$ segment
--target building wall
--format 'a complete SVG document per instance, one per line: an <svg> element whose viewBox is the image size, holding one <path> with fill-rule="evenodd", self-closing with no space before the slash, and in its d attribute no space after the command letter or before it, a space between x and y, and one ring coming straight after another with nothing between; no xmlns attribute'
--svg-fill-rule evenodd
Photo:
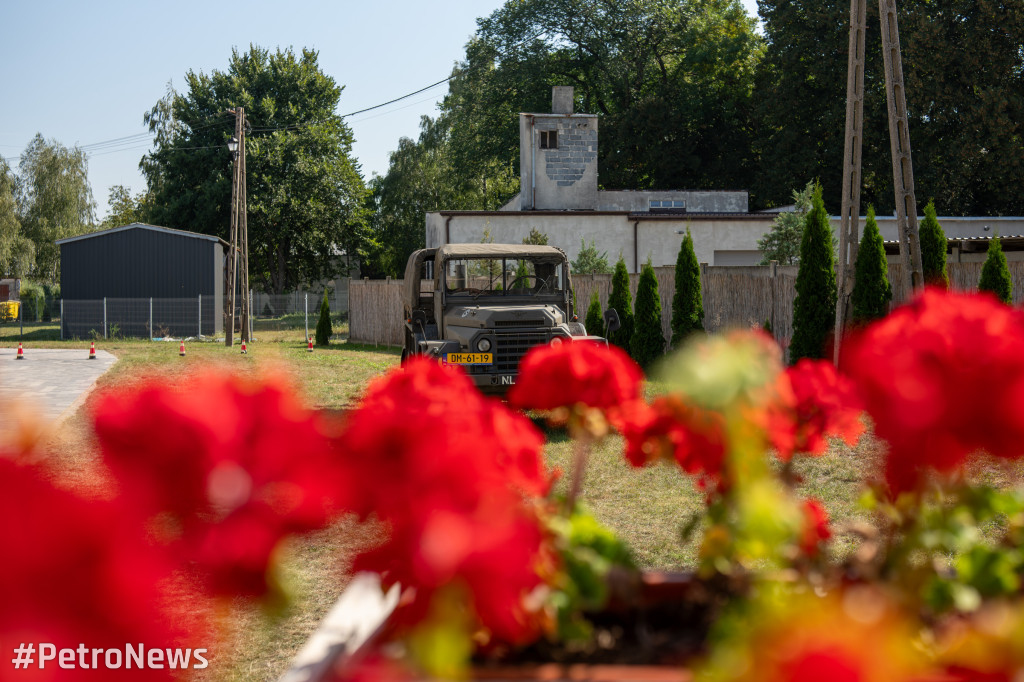
<svg viewBox="0 0 1024 682"><path fill-rule="evenodd" d="M570 259L578 257L582 240L588 245L593 241L598 251L606 252L612 264L622 255L630 272L635 272L649 257L655 266L673 265L688 226L691 232L698 261L716 265L716 252L742 252L742 256L728 256L729 265L754 265L761 257L754 258L757 240L770 228L771 216L666 216L638 218L627 213L579 212L497 212L427 213L426 244L429 249L447 243L479 243L487 229L495 243L520 243L534 228L547 235L550 244L566 251Z"/></svg>
<svg viewBox="0 0 1024 682"><path fill-rule="evenodd" d="M598 117L592 115L576 114L520 114L520 135L521 143L520 158L521 180L520 206L523 210L538 209L593 209L597 202L597 172ZM558 148L554 149L540 149L542 131L557 131Z"/></svg>
<svg viewBox="0 0 1024 682"><path fill-rule="evenodd" d="M611 211L645 212L650 210L650 201L655 200L683 200L687 211L693 213L748 213L748 193L744 191L711 191L665 190L650 191L644 190L602 190L597 193L597 210Z"/></svg>

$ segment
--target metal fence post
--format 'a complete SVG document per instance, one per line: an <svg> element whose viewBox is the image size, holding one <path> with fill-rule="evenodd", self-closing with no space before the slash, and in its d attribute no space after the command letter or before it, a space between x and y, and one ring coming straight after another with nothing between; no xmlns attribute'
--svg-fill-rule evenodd
<svg viewBox="0 0 1024 682"><path fill-rule="evenodd" d="M305 337L307 341L309 339L308 320L308 291L304 295L305 302L304 305L305 310L304 314L305 326Z"/></svg>
<svg viewBox="0 0 1024 682"><path fill-rule="evenodd" d="M153 299L151 296L149 299L149 335L151 340L154 338L153 333Z"/></svg>
<svg viewBox="0 0 1024 682"><path fill-rule="evenodd" d="M200 293L198 296L198 329L197 338L202 337L202 308L201 304L202 296Z"/></svg>
<svg viewBox="0 0 1024 682"><path fill-rule="evenodd" d="M64 316L64 312L63 299L60 299L60 314L61 336L61 340L64 340L64 323L65 319Z"/></svg>
<svg viewBox="0 0 1024 682"><path fill-rule="evenodd" d="M20 337L23 337L23 314L24 308L23 301L19 301L19 307L18 305L19 313L19 317Z"/></svg>
<svg viewBox="0 0 1024 682"><path fill-rule="evenodd" d="M103 333L104 339L107 339L107 299L105 296L103 299Z"/></svg>

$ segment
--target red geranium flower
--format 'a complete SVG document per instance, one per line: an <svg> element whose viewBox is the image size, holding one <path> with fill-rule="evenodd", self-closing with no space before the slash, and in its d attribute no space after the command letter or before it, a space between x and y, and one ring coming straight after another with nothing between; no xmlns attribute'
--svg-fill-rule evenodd
<svg viewBox="0 0 1024 682"><path fill-rule="evenodd" d="M844 372L853 379L875 424L876 434L890 444L885 474L894 493L915 488L928 468L947 473L959 469L969 454L981 450L1000 457L1016 458L1024 454L1024 319L1019 311L1003 305L988 295L964 294L931 289L850 339L843 356Z"/></svg>
<svg viewBox="0 0 1024 682"><path fill-rule="evenodd" d="M372 383L360 407L350 414L339 442L347 466L359 489L356 510L365 515L373 513L391 527L388 541L356 558L356 568L381 572L387 585L397 582L413 591L413 600L396 615L411 625L429 616L433 598L452 586L467 590L478 623L500 641L520 643L538 636L541 618L526 608L526 597L542 583L538 569L546 559L545 535L526 495L545 495L551 483L541 456L543 438L530 421L478 393L460 368L444 368L429 359L414 358L403 367Z"/></svg>
<svg viewBox="0 0 1024 682"><path fill-rule="evenodd" d="M781 406L785 419L774 421L775 428L769 429L769 440L784 461L798 452L814 455L824 454L827 449L826 436L840 437L850 445L855 445L865 429L860 419L863 408L851 381L838 373L829 361L803 359L783 373L783 380L789 383L791 399Z"/></svg>
<svg viewBox="0 0 1024 682"><path fill-rule="evenodd" d="M161 589L174 567L143 540L142 529L136 524L132 510L113 502L85 500L53 487L42 472L30 467L20 467L0 454L0 546L4 549L0 566L0 641L4 646L4 656L0 660L0 679L35 678L32 670L12 671L11 648L21 643L51 643L57 648L119 649L124 654L126 644L156 648L176 647L184 643L174 624L180 619L169 610ZM60 670L61 678L97 677L90 653L86 654L84 670L76 653L76 670L61 670L56 659L46 665ZM132 670L133 679L169 679L167 670Z"/></svg>
<svg viewBox="0 0 1024 682"><path fill-rule="evenodd" d="M526 409L551 410L562 407L572 407L579 404L604 410L616 408L640 397L643 370L619 347L583 341L544 345L531 349L521 361L517 382L508 393L508 402L514 406Z"/></svg>
<svg viewBox="0 0 1024 682"><path fill-rule="evenodd" d="M678 395L659 396L649 406L637 400L629 404L621 411L616 423L626 442L626 456L632 465L638 467L662 459L674 459L683 470L697 478L699 487L722 487L725 477L724 465L727 448L727 439L724 420L720 414L691 405Z"/></svg>
<svg viewBox="0 0 1024 682"><path fill-rule="evenodd" d="M170 550L198 562L210 578L212 591L223 594L263 594L268 588L266 576L272 550L286 534L321 528L348 503L350 481L343 476L318 416L301 406L293 393L277 381L252 382L222 373L190 380L178 391L167 388L164 382L149 382L130 392L113 392L100 397L95 409L95 426L106 461L120 481L123 495L148 517L160 520Z"/></svg>
<svg viewBox="0 0 1024 682"><path fill-rule="evenodd" d="M803 501L804 527L800 544L802 551L806 554L813 556L819 552L821 543L828 541L832 536L829 524L829 515L820 501L814 498L808 498Z"/></svg>

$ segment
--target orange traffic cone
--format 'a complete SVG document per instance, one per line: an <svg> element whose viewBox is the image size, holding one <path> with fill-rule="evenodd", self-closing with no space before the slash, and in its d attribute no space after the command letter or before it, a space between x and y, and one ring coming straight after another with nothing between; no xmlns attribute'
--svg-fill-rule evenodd
<svg viewBox="0 0 1024 682"><path fill-rule="evenodd" d="M16 358L18 360L23 360L25 359L24 354L23 347L21 342L19 342Z"/></svg>
<svg viewBox="0 0 1024 682"><path fill-rule="evenodd" d="M243 338L241 345L241 354L247 354L247 349L245 340Z"/></svg>
<svg viewBox="0 0 1024 682"><path fill-rule="evenodd" d="M313 341L312 337L308 337L308 352L312 353L314 349L313 345Z"/></svg>
<svg viewBox="0 0 1024 682"><path fill-rule="evenodd" d="M95 360L97 356L96 357L95 341L91 341L91 346L89 352L88 359L93 360Z"/></svg>
<svg viewBox="0 0 1024 682"><path fill-rule="evenodd" d="M185 347L183 339L180 343L179 351L179 355L184 358L186 354Z"/></svg>

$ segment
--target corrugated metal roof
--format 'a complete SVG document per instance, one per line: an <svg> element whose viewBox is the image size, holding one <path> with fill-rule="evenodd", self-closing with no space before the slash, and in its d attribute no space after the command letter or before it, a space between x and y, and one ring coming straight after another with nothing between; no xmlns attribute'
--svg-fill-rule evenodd
<svg viewBox="0 0 1024 682"><path fill-rule="evenodd" d="M220 238L215 236L170 228L140 223L133 223L128 225L96 231L55 241L58 245L99 236L109 235L118 232L134 229L143 229L167 233L182 236L204 239L205 240L219 242L227 247L231 247L227 242Z"/></svg>

